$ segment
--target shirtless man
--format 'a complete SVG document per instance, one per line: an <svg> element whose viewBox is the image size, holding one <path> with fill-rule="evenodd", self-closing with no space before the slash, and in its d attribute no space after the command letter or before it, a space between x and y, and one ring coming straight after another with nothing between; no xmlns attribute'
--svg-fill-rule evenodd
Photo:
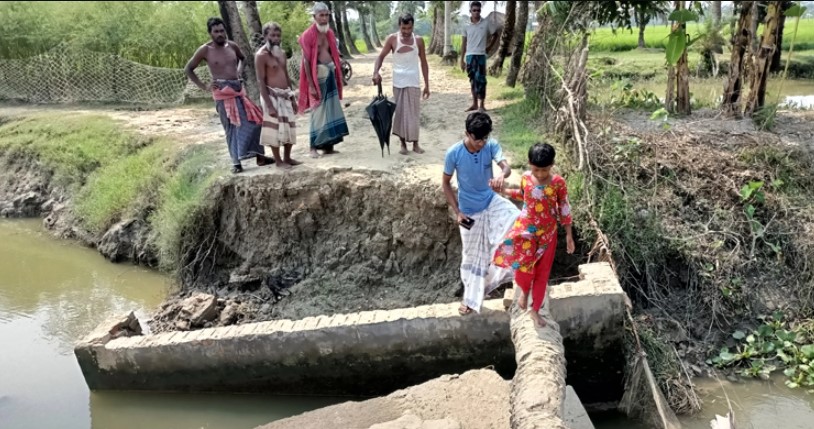
<svg viewBox="0 0 814 429"><path fill-rule="evenodd" d="M191 81L204 91L211 91L225 132L228 147L233 166L232 173L239 173L243 171L241 160L256 157L258 167L275 162L264 156L264 150L259 143L262 120L262 112L246 95L241 77L244 65L244 56L236 43L228 41L223 21L219 18L214 17L207 20L207 27L212 41L200 46L185 67L186 74ZM206 62L213 80L207 86L200 80L194 71L202 61Z"/></svg>
<svg viewBox="0 0 814 429"><path fill-rule="evenodd" d="M296 130L295 117L298 112L296 99L291 87L291 83L286 64L287 59L281 47L282 30L278 23L270 22L263 27L263 34L266 41L265 45L259 49L255 55L255 63L258 86L260 91L263 110L263 126L261 134L261 144L270 146L277 166L285 170L302 163L291 158L291 149L296 140ZM284 145L284 157L280 158L280 145Z"/></svg>
<svg viewBox="0 0 814 429"><path fill-rule="evenodd" d="M300 78L299 111L304 112L311 111L310 131L309 136L311 152L310 156L316 158L320 156L317 150L323 150L323 155L338 153L333 147L349 134L347 124L340 101L342 97L342 84L340 60L335 35L329 27L330 12L323 2L315 2L312 11L314 23L304 31L299 40L303 55Z"/></svg>

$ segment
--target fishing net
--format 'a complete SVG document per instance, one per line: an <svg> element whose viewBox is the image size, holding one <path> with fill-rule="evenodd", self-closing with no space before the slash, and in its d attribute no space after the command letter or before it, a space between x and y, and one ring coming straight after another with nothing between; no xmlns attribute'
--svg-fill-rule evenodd
<svg viewBox="0 0 814 429"><path fill-rule="evenodd" d="M22 59L0 59L0 100L16 100L35 103L60 103L93 102L134 103L152 105L179 104L188 99L204 99L212 97L188 81L183 69L153 67L131 61L114 54L95 52L62 44L45 53ZM195 70L205 83L210 80L210 76L206 66Z"/></svg>

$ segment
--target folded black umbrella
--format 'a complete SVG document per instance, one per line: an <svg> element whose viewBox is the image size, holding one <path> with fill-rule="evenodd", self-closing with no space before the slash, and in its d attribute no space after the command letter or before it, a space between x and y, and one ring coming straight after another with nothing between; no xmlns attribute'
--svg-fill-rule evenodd
<svg viewBox="0 0 814 429"><path fill-rule="evenodd" d="M379 140L383 158L384 152L384 146L387 145L388 151L390 155L389 145L389 141L393 123L392 119L396 108L396 104L390 101L383 94L381 83L378 83L378 94L367 107L366 110Z"/></svg>

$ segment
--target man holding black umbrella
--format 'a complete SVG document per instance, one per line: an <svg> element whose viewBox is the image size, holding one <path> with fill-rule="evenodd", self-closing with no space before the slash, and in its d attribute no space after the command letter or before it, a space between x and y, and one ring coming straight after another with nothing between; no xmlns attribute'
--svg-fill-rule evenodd
<svg viewBox="0 0 814 429"><path fill-rule="evenodd" d="M379 71L386 56L393 52L393 88L396 107L393 123L393 134L399 136L401 143L400 153L404 155L408 154L407 142L413 142L413 152L420 154L424 152L419 145L420 110L421 92L420 88L419 61L424 80L423 98L427 99L430 95L428 69L423 38L416 38L413 33L414 19L411 14L405 13L398 18L400 31L388 37L375 63L373 77L373 84L381 84L382 79Z"/></svg>

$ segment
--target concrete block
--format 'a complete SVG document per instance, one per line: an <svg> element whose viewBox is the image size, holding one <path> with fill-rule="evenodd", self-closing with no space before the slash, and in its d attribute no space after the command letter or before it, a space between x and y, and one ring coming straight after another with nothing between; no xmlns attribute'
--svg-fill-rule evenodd
<svg viewBox="0 0 814 429"><path fill-rule="evenodd" d="M564 422L569 429L595 429L582 403L571 385L566 387L566 391L564 407L564 414L563 418Z"/></svg>
<svg viewBox="0 0 814 429"><path fill-rule="evenodd" d="M513 303L515 295L515 291L514 288L510 288L512 289L506 289L504 292L503 301L503 305L504 309L509 309Z"/></svg>

